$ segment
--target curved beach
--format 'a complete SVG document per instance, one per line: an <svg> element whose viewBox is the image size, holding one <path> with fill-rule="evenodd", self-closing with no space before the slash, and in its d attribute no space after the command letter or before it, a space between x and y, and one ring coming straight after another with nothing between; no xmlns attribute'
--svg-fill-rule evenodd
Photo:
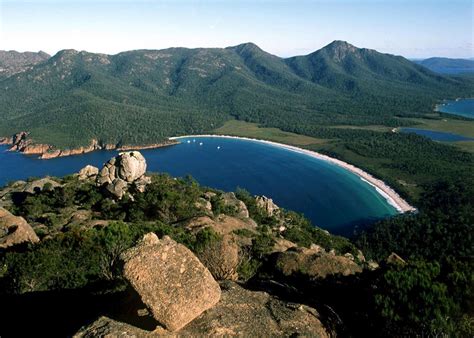
<svg viewBox="0 0 474 338"><path fill-rule="evenodd" d="M357 175L364 181L373 186L380 195L386 199L388 203L392 205L399 213L412 212L417 210L407 202L402 197L383 181L374 177L370 174L350 164L345 162L314 151L303 149L298 147L275 142L271 141L252 138L234 136L228 135L202 134L200 135L187 135L168 138L171 140L175 140L183 138L202 137L229 138L240 139L264 143L307 155L314 158L328 162L343 168Z"/></svg>

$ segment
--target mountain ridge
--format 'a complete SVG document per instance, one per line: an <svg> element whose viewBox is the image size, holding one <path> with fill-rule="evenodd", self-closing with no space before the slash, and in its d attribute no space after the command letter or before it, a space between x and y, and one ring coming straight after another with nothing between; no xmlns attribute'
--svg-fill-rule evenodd
<svg viewBox="0 0 474 338"><path fill-rule="evenodd" d="M32 67L37 64L45 61L51 57L50 55L42 51L36 52L19 52L12 50L4 51L0 49L0 79L5 78L17 73L26 71Z"/></svg>
<svg viewBox="0 0 474 338"><path fill-rule="evenodd" d="M170 48L158 50L142 49L109 55L66 49L22 72L0 80L0 135L7 137L26 130L34 141L63 149L89 145L94 139L106 144L120 144L141 145L159 143L171 135L209 132L233 118L284 129L291 126L305 133L304 128L338 124L360 125L371 124L398 125L397 115L417 112L422 113L429 112L438 100L472 91L474 84L469 81L436 74L401 57L356 47L344 41L334 42L308 55L282 58L266 52L251 42L225 48Z"/></svg>
<svg viewBox="0 0 474 338"><path fill-rule="evenodd" d="M453 75L465 73L474 73L474 60L472 59L453 58L439 57L432 57L427 59L419 60L414 60L414 62L427 68L435 72L442 74L453 74Z"/></svg>

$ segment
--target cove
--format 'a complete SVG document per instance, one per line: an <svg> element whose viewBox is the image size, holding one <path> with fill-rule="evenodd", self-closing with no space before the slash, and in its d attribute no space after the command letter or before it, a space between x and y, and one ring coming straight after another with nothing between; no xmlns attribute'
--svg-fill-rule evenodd
<svg viewBox="0 0 474 338"><path fill-rule="evenodd" d="M430 138L431 140L438 141L447 142L468 141L474 141L474 138L467 137L460 135L452 133L444 132L415 128L400 128L399 131L406 133L413 133Z"/></svg>
<svg viewBox="0 0 474 338"><path fill-rule="evenodd" d="M358 176L336 165L296 152L264 143L240 139L201 137L181 139L178 145L156 149L140 150L147 160L149 172L165 172L177 177L192 175L200 184L227 191L233 191L238 187L244 188L253 194L265 195L272 198L279 206L302 213L316 225L337 234L350 235L355 227L397 214L396 209L371 185L365 182ZM0 186L11 180L25 179L32 176L41 177L47 175L62 176L76 172L88 164L99 167L117 153L116 151L98 151L82 155L43 160L17 153L3 151L7 149L3 145L0 149Z"/></svg>
<svg viewBox="0 0 474 338"><path fill-rule="evenodd" d="M466 98L468 99L447 100L441 104L437 105L435 110L440 112L457 115L465 117L474 119L474 98Z"/></svg>

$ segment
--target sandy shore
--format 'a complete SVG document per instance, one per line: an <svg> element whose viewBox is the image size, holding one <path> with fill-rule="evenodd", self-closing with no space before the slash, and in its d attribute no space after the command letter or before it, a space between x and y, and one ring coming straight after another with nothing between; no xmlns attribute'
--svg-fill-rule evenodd
<svg viewBox="0 0 474 338"><path fill-rule="evenodd" d="M389 204L396 208L398 212L402 213L415 211L417 210L402 198L390 187L381 180L374 177L361 169L343 161L312 151L289 145L270 141L251 138L241 137L226 135L187 135L185 136L171 137L170 140L174 140L182 138L203 137L231 138L247 140L264 143L307 155L333 164L343 168L357 175L364 181L374 187L378 193L386 199Z"/></svg>

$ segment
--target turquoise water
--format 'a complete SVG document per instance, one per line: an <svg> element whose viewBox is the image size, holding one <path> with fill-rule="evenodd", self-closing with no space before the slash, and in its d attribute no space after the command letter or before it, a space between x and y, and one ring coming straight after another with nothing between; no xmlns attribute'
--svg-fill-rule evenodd
<svg viewBox="0 0 474 338"><path fill-rule="evenodd" d="M474 141L474 138L471 138L456 134L452 133L442 132L422 129L414 128L400 128L400 132L410 133L414 133L419 135L424 136L436 141L450 142L465 141Z"/></svg>
<svg viewBox="0 0 474 338"><path fill-rule="evenodd" d="M141 151L147 161L149 171L165 172L177 177L191 174L200 184L228 191L232 191L239 187L245 188L254 194L263 194L270 197L282 207L304 213L314 224L338 234L350 234L355 226L396 214L396 210L371 186L363 181L357 176L339 167L306 155L259 142L246 140L223 138L205 138L181 139L182 143L175 146ZM117 153L113 151L101 151L75 156L45 160L39 160L35 157L4 151L4 146L0 151L0 186L11 180L24 179L31 176L40 177L46 175L61 176L76 172L87 164L99 166Z"/></svg>
<svg viewBox="0 0 474 338"><path fill-rule="evenodd" d="M467 99L462 99L458 100L446 101L444 103L437 106L437 111L466 117L474 119L474 98Z"/></svg>

